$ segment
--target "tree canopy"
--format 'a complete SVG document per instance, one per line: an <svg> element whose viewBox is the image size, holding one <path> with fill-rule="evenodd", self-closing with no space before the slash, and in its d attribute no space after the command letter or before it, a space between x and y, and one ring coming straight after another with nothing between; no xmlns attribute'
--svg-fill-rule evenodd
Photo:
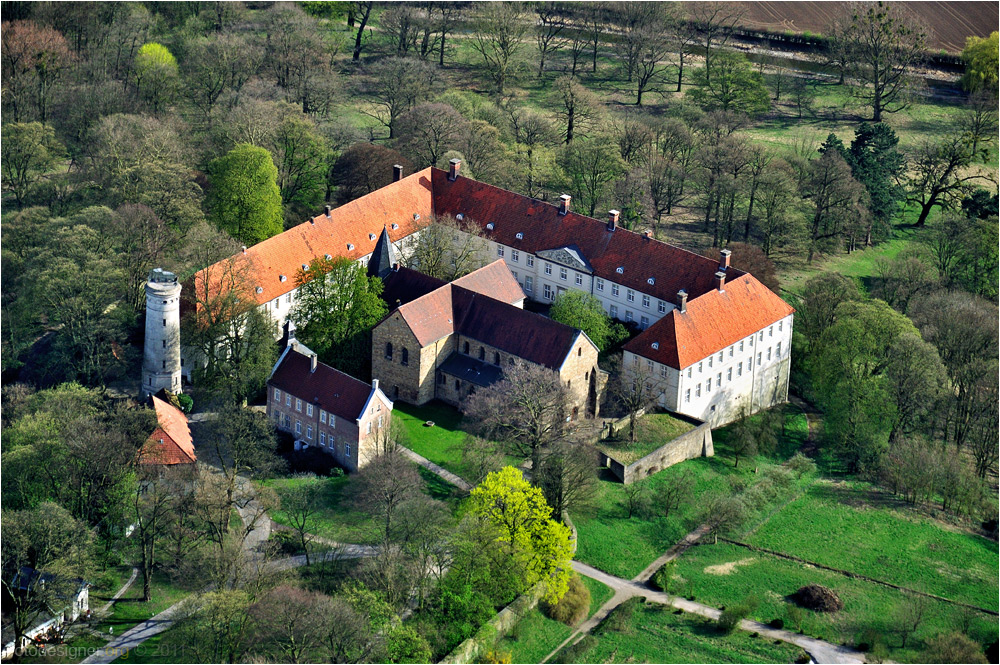
<svg viewBox="0 0 1000 665"><path fill-rule="evenodd" d="M269 152L263 148L244 143L237 146L222 157L212 161L208 168L212 186L208 201L214 222L234 237L249 246L276 235L283 230L281 195L277 182L278 172Z"/></svg>

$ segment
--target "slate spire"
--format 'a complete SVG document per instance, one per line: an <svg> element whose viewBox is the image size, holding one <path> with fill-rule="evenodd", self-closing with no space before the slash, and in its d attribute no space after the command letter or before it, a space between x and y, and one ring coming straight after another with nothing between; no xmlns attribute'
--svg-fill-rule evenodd
<svg viewBox="0 0 1000 665"><path fill-rule="evenodd" d="M378 240L368 263L367 271L368 277L377 276L383 279L389 275L392 271L394 266L399 263L395 250L389 237L387 227L384 226L381 234Z"/></svg>

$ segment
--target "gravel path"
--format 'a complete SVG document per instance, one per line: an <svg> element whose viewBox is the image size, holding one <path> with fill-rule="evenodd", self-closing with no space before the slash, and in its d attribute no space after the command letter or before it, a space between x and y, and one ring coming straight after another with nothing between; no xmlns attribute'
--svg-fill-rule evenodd
<svg viewBox="0 0 1000 665"><path fill-rule="evenodd" d="M443 468L411 450L405 447L399 446L404 455L416 463L434 473L448 482L466 491L473 489L472 485L457 475Z"/></svg>

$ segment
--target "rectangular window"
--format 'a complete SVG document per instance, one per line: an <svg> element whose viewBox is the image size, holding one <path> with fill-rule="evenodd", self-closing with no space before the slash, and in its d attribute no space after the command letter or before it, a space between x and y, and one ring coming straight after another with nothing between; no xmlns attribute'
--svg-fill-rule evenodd
<svg viewBox="0 0 1000 665"><path fill-rule="evenodd" d="M710 393L712 385L712 382L711 377L708 381L707 379L705 386L706 386L706 393Z"/></svg>
<svg viewBox="0 0 1000 665"><path fill-rule="evenodd" d="M285 398L285 403L286 407L290 407L291 405L291 395L290 395L286 393Z"/></svg>
<svg viewBox="0 0 1000 665"><path fill-rule="evenodd" d="M762 329L759 333L758 341L763 341L764 333Z"/></svg>
<svg viewBox="0 0 1000 665"><path fill-rule="evenodd" d="M772 347L768 347L767 352L767 360L770 361L771 359Z"/></svg>
<svg viewBox="0 0 1000 665"><path fill-rule="evenodd" d="M610 309L610 314L609 314L611 318L617 318L618 314L617 306L611 304Z"/></svg>
<svg viewBox="0 0 1000 665"><path fill-rule="evenodd" d="M612 296L615 297L619 297L620 293L620 289L618 284L612 284Z"/></svg>
<svg viewBox="0 0 1000 665"><path fill-rule="evenodd" d="M274 415L274 418L276 426L280 427L281 423L281 418L282 414L279 412L275 411L273 415Z"/></svg>
<svg viewBox="0 0 1000 665"><path fill-rule="evenodd" d="M319 443L321 447L325 447L325 443L326 437L325 433L321 431L319 434Z"/></svg>
<svg viewBox="0 0 1000 665"><path fill-rule="evenodd" d="M648 328L649 324L649 318L646 316L641 316L641 328L644 329Z"/></svg>
<svg viewBox="0 0 1000 665"><path fill-rule="evenodd" d="M739 346L739 351L742 352L744 351L744 342L742 341L740 341Z"/></svg>
<svg viewBox="0 0 1000 665"><path fill-rule="evenodd" d="M351 445L348 441L345 444L345 457L350 458L351 456Z"/></svg>
<svg viewBox="0 0 1000 665"><path fill-rule="evenodd" d="M273 304L276 310L280 308L280 297L275 299L274 298Z"/></svg>
<svg viewBox="0 0 1000 665"><path fill-rule="evenodd" d="M717 374L716 381L716 388L722 387L721 386L722 376L721 372Z"/></svg>
<svg viewBox="0 0 1000 665"><path fill-rule="evenodd" d="M560 267L560 279L564 281L567 280L568 274L568 270L564 267Z"/></svg>
<svg viewBox="0 0 1000 665"><path fill-rule="evenodd" d="M515 249L516 250L512 250L512 256L511 254L512 261L517 262L519 262L519 251Z"/></svg>
<svg viewBox="0 0 1000 665"><path fill-rule="evenodd" d="M700 383L696 385L695 390L695 397L698 398L701 396L701 385Z"/></svg>
<svg viewBox="0 0 1000 665"><path fill-rule="evenodd" d="M768 335L769 337L773 336L773 325L770 325L768 331Z"/></svg>
<svg viewBox="0 0 1000 665"><path fill-rule="evenodd" d="M290 304L292 300L292 294L291 292L287 294L286 295L286 304Z"/></svg>
<svg viewBox="0 0 1000 665"><path fill-rule="evenodd" d="M162 348L166 349L166 340L162 340Z"/></svg>
<svg viewBox="0 0 1000 665"><path fill-rule="evenodd" d="M627 301L630 302L634 302L635 298L635 294L633 290L629 289L627 289Z"/></svg>
<svg viewBox="0 0 1000 665"><path fill-rule="evenodd" d="M312 440L313 434L313 430L312 426L307 426L306 433L306 437L308 440Z"/></svg>
<svg viewBox="0 0 1000 665"><path fill-rule="evenodd" d="M579 286L583 284L583 278L582 274L576 273L575 276L575 284Z"/></svg>
<svg viewBox="0 0 1000 665"><path fill-rule="evenodd" d="M652 372L653 368L653 363L651 360L647 360L647 370L651 372Z"/></svg>
<svg viewBox="0 0 1000 665"><path fill-rule="evenodd" d="M163 327L166 327L166 319L163 319Z"/></svg>
<svg viewBox="0 0 1000 665"><path fill-rule="evenodd" d="M596 279L596 290L601 291L605 290L604 289L604 280L600 279Z"/></svg>
<svg viewBox="0 0 1000 665"><path fill-rule="evenodd" d="M497 254L499 257L503 257L505 252L503 246L498 244L497 247Z"/></svg>
<svg viewBox="0 0 1000 665"><path fill-rule="evenodd" d="M711 368L713 367L713 358L711 355L708 359L708 367Z"/></svg>
<svg viewBox="0 0 1000 665"><path fill-rule="evenodd" d="M645 309L650 307L650 303L651 301L649 296L644 294L642 297L642 305Z"/></svg>
<svg viewBox="0 0 1000 665"><path fill-rule="evenodd" d="M743 367L743 363L739 361L737 369L737 376L742 376Z"/></svg>
<svg viewBox="0 0 1000 665"><path fill-rule="evenodd" d="M543 293L545 298L548 299L552 299L552 289L550 285L546 283L543 288Z"/></svg>
<svg viewBox="0 0 1000 665"><path fill-rule="evenodd" d="M761 364L762 360L762 353L760 352L758 352L757 357L757 363L758 365Z"/></svg>
<svg viewBox="0 0 1000 665"><path fill-rule="evenodd" d="M665 365L661 365L660 368L660 374L661 378L667 378L667 366Z"/></svg>
<svg viewBox="0 0 1000 665"><path fill-rule="evenodd" d="M544 272L547 276L552 274L552 265L549 263L545 263L544 268Z"/></svg>
<svg viewBox="0 0 1000 665"><path fill-rule="evenodd" d="M335 429L335 417L333 413L329 414L328 423L331 429Z"/></svg>
<svg viewBox="0 0 1000 665"><path fill-rule="evenodd" d="M690 366L687 370L687 378L691 378L692 376L692 369Z"/></svg>
<svg viewBox="0 0 1000 665"><path fill-rule="evenodd" d="M626 310L626 322L632 322L633 320L633 314L630 310Z"/></svg>
<svg viewBox="0 0 1000 665"><path fill-rule="evenodd" d="M754 343L754 335L751 335L749 338L749 346L752 347Z"/></svg>
<svg viewBox="0 0 1000 665"><path fill-rule="evenodd" d="M663 314L666 312L666 304L663 300L658 300L658 313Z"/></svg>
<svg viewBox="0 0 1000 665"><path fill-rule="evenodd" d="M275 388L274 391L274 400L280 403L281 399L281 393L280 389Z"/></svg>
<svg viewBox="0 0 1000 665"><path fill-rule="evenodd" d="M534 257L531 253L526 256L526 263L528 267L533 267L534 265Z"/></svg>
<svg viewBox="0 0 1000 665"><path fill-rule="evenodd" d="M781 356L781 342L776 343L776 357L780 358Z"/></svg>
<svg viewBox="0 0 1000 665"><path fill-rule="evenodd" d="M533 292L533 278L530 276L526 276L524 284L526 292Z"/></svg>
<svg viewBox="0 0 1000 665"><path fill-rule="evenodd" d="M295 426L295 431L296 435L300 435L301 433L301 422L297 420L296 419Z"/></svg>
<svg viewBox="0 0 1000 665"><path fill-rule="evenodd" d="M699 362L698 366L698 370L699 374L702 373L703 369L703 362Z"/></svg>
<svg viewBox="0 0 1000 665"><path fill-rule="evenodd" d="M730 346L729 349L729 357L732 358L734 354L734 350L733 346Z"/></svg>
<svg viewBox="0 0 1000 665"><path fill-rule="evenodd" d="M779 332L781 332L783 327L783 321L779 321L778 328Z"/></svg>
<svg viewBox="0 0 1000 665"><path fill-rule="evenodd" d="M383 417L385 416L379 416L378 421L378 428L381 428L383 425Z"/></svg>
<svg viewBox="0 0 1000 665"><path fill-rule="evenodd" d="M301 399L296 398L295 403L295 409L296 411L301 413L302 411L302 404Z"/></svg>
<svg viewBox="0 0 1000 665"><path fill-rule="evenodd" d="M515 279L515 280L519 281L519 276L517 271L511 271Z"/></svg>
<svg viewBox="0 0 1000 665"><path fill-rule="evenodd" d="M690 402L691 394L690 388L685 391L685 402Z"/></svg>
<svg viewBox="0 0 1000 665"><path fill-rule="evenodd" d="M307 404L306 411L307 416L312 416L313 414L313 405L311 404Z"/></svg>
<svg viewBox="0 0 1000 665"><path fill-rule="evenodd" d="M327 415L325 411L321 409L319 414L320 418L319 417L321 424L326 424L327 420Z"/></svg>
<svg viewBox="0 0 1000 665"><path fill-rule="evenodd" d="M722 351L720 351L718 355L718 362L722 363L724 360L724 355Z"/></svg>
<svg viewBox="0 0 1000 665"><path fill-rule="evenodd" d="M731 367L727 369L727 381L732 381L732 369Z"/></svg>

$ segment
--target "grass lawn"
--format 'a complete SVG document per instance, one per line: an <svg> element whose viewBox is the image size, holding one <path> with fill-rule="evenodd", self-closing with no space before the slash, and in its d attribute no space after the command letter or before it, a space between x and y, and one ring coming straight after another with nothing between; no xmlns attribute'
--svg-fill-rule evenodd
<svg viewBox="0 0 1000 665"><path fill-rule="evenodd" d="M996 542L977 536L944 528L930 519L894 510L888 496L861 482L832 482L823 480L814 484L799 498L786 506L753 534L749 540L750 544L794 555L811 561L996 611L1000 603L998 588L998 546Z"/></svg>
<svg viewBox="0 0 1000 665"><path fill-rule="evenodd" d="M753 472L774 464L775 460L761 456L751 460L743 460L738 468L734 468L727 440L727 428L713 432L716 457L691 459L661 471L644 481L653 489L687 472L693 474L695 480L694 499L669 516L645 517L635 516L627 518L625 487L607 471L602 475L595 494L595 509L572 516L578 531L577 559L614 575L628 579L633 577L698 525L699 498L712 491L729 490L729 477L738 476L749 485L758 477ZM788 456L803 443L807 434L805 416L795 407L785 407L785 431L779 444L778 453Z"/></svg>
<svg viewBox="0 0 1000 665"><path fill-rule="evenodd" d="M468 434L461 428L462 414L451 406L438 402L434 402L418 407L401 402L397 402L394 407L394 414L404 426L407 436L404 445L420 455L467 480L469 475L462 461L462 451ZM524 461L513 457L508 457L508 463L515 466ZM433 427L424 426L427 421L435 422Z"/></svg>
<svg viewBox="0 0 1000 665"><path fill-rule="evenodd" d="M787 614L788 603L784 598L806 584L815 583L834 589L845 605L841 612L829 614L806 611L802 626L804 633L836 643L861 641L861 635L866 628L885 636L891 649L890 659L905 662L918 662L924 640L946 630L958 629L968 614L969 634L984 645L997 639L996 619L980 613L966 613L960 608L943 602L929 600L924 621L904 650L900 648L901 640L894 628L894 616L898 605L907 599L904 594L896 590L723 543L696 546L677 560L678 589L693 591L696 601L716 606L730 605L751 597L761 602L751 617L764 623L780 617L791 631L795 629ZM818 542L831 542L824 538L815 538L815 530L811 536ZM846 545L838 550L850 550Z"/></svg>
<svg viewBox="0 0 1000 665"><path fill-rule="evenodd" d="M498 650L511 652L511 663L538 663L562 643L574 631L571 627L547 617L541 610L536 607L526 614L511 631L509 635L498 642ZM591 601L588 617L591 615L613 596L613 590L602 583L587 577L580 577L591 593Z"/></svg>
<svg viewBox="0 0 1000 665"><path fill-rule="evenodd" d="M636 424L637 438L635 444L628 442L628 424L623 425L622 429L614 440L603 441L598 444L598 448L622 464L630 464L651 453L673 439L693 429L696 425L675 417L668 413L653 413L642 416Z"/></svg>
<svg viewBox="0 0 1000 665"><path fill-rule="evenodd" d="M567 647L554 658L552 662L603 663L613 662L682 663L793 663L804 654L800 648L783 642L779 643L738 630L729 635L722 635L711 621L694 615L677 614L666 605L649 604L638 606L629 624L622 631L606 630L597 635L589 635L571 651Z"/></svg>
<svg viewBox="0 0 1000 665"><path fill-rule="evenodd" d="M377 544L381 538L377 523L357 506L353 486L356 476L320 477L303 475L294 477L265 480L264 484L275 490L279 496L290 487L307 486L317 493L322 507L312 518L308 531L317 536L343 543ZM425 482L424 492L433 498L444 501L454 513L464 495L460 490L422 467L417 467L418 472ZM271 519L278 524L291 527L292 523L289 516L279 509L270 512Z"/></svg>

